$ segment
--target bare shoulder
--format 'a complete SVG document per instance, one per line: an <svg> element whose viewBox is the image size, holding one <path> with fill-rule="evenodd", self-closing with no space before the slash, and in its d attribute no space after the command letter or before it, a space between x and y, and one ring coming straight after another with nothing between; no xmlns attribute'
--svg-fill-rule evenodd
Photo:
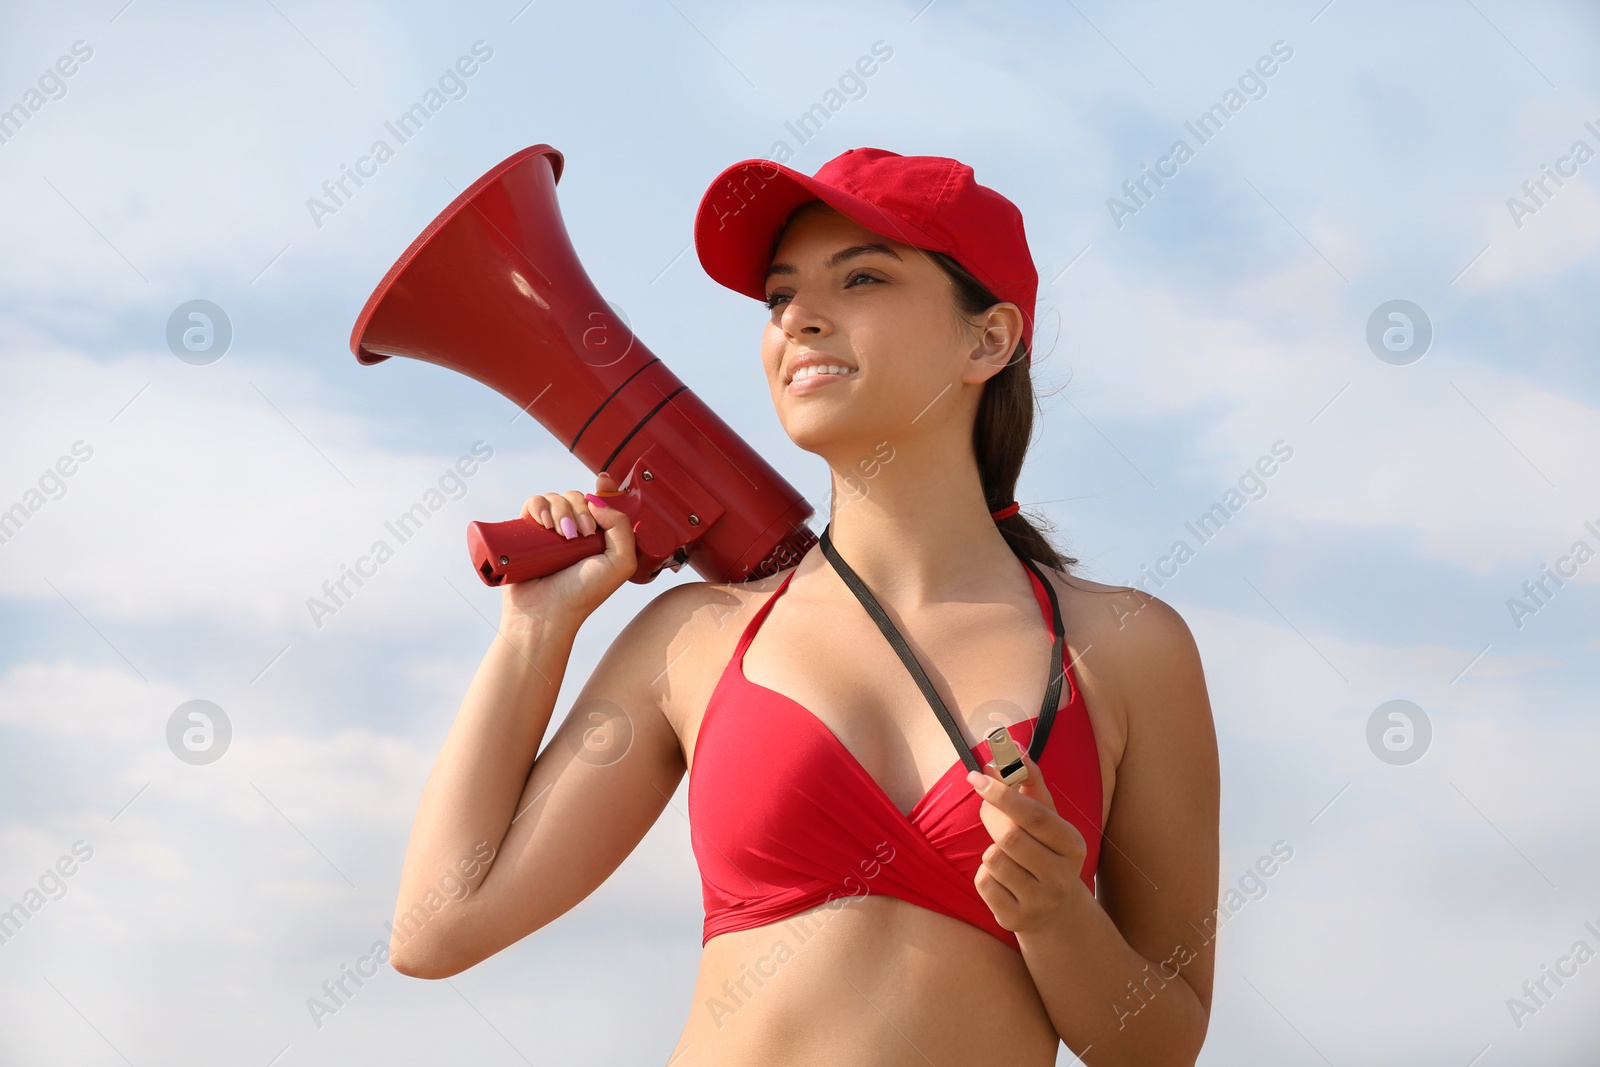
<svg viewBox="0 0 1600 1067"><path fill-rule="evenodd" d="M633 662L652 665L649 683L657 705L673 727L685 752L691 752L699 718L732 654L746 623L774 591L788 571L745 583L724 583L693 580L670 586L651 600L619 637L619 645L626 641L625 655Z"/></svg>
<svg viewBox="0 0 1600 1067"><path fill-rule="evenodd" d="M662 642L664 647L672 651L684 651L695 645L714 643L718 637L730 633L729 620L747 620L776 589L788 572L784 571L763 579L741 583L722 583L694 580L680 583L664 590L649 602L633 623L646 635Z"/></svg>
<svg viewBox="0 0 1600 1067"><path fill-rule="evenodd" d="M1091 704L1098 703L1103 720L1118 742L1119 762L1123 743L1159 718L1203 712L1209 724L1200 657L1194 636L1181 614L1165 601L1136 587L1104 584L1054 569L1041 568L1057 590L1070 647L1078 658L1074 664Z"/></svg>
<svg viewBox="0 0 1600 1067"><path fill-rule="evenodd" d="M1104 584L1049 568L1041 568L1057 589L1070 638L1081 646L1096 645L1104 658L1131 666L1199 657L1190 628L1176 609L1161 599L1135 587Z"/></svg>

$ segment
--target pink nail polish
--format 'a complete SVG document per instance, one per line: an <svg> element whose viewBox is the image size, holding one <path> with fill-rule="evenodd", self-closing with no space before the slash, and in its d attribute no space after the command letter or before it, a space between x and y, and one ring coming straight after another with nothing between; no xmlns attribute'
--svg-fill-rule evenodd
<svg viewBox="0 0 1600 1067"><path fill-rule="evenodd" d="M570 539L577 536L577 529L572 516L563 516L560 521L560 527L564 537Z"/></svg>
<svg viewBox="0 0 1600 1067"><path fill-rule="evenodd" d="M602 498L595 495L586 493L584 495L586 500L594 506L600 508L609 508L610 505Z"/></svg>

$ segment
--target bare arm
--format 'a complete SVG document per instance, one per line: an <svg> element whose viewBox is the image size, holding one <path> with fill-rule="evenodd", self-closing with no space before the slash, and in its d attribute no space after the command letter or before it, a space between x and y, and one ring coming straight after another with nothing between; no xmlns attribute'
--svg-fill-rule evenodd
<svg viewBox="0 0 1600 1067"><path fill-rule="evenodd" d="M1085 1063L1099 1067L1193 1067L1208 1028L1212 988L1218 875L1219 768L1215 733L1200 660L1191 633L1175 610L1150 597L1115 641L1098 640L1097 672L1113 678L1125 709L1128 735L1097 868L1098 901L1079 878L1086 848L1082 835L1027 787L989 787L985 796L1010 818L985 815L996 841L978 881L1012 918L1023 956L1059 1035ZM998 892L1008 883L1017 899Z"/></svg>
<svg viewBox="0 0 1600 1067"><path fill-rule="evenodd" d="M677 788L684 769L676 733L661 711L657 688L674 634L681 629L700 582L667 589L630 623L609 648L550 743L539 753L580 623L633 571L632 531L625 516L611 509L593 509L575 492L531 498L523 511L556 528L562 515L575 518L580 532L605 528L608 551L546 578L506 587L499 631L475 675L423 791L405 856L390 943L391 966L413 977L440 978L460 972L558 917L593 891L635 847Z"/></svg>

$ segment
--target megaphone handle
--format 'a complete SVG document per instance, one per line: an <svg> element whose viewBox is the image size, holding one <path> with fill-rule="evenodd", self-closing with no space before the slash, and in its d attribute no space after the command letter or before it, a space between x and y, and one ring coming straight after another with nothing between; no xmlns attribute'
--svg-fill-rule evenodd
<svg viewBox="0 0 1600 1067"><path fill-rule="evenodd" d="M470 556L481 580L491 586L515 583L552 574L586 557L605 552L605 535L603 531L570 539L528 517L497 523L470 522L467 533ZM643 501L638 488L611 491L599 490L594 495L604 499L631 519L638 520Z"/></svg>
<svg viewBox="0 0 1600 1067"><path fill-rule="evenodd" d="M605 551L605 534L601 531L568 539L530 517L496 523L471 522L468 527L467 538L473 564L484 584L492 586L515 583L555 573L582 559Z"/></svg>

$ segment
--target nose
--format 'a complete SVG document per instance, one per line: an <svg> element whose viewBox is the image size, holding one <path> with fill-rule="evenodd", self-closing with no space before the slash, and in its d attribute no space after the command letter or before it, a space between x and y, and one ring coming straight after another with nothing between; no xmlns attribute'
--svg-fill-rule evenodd
<svg viewBox="0 0 1600 1067"><path fill-rule="evenodd" d="M813 310L808 300L802 300L798 293L785 300L779 318L779 324L786 334L791 337L802 335L809 336L820 336L831 332L831 326L825 316Z"/></svg>

